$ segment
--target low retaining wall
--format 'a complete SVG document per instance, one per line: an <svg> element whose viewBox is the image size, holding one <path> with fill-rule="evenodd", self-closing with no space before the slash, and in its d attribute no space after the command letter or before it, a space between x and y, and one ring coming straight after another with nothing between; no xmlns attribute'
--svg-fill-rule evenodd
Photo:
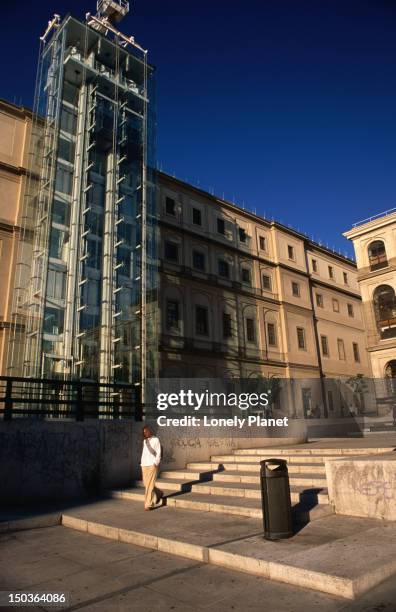
<svg viewBox="0 0 396 612"><path fill-rule="evenodd" d="M130 421L87 420L83 422L25 419L15 419L8 422L0 421L0 500L10 502L70 499L98 494L102 489L130 486L134 479L140 478L141 431L143 424ZM160 437L164 451L162 468L179 468L191 461L207 461L212 454L227 454L236 449L299 443L306 440L304 422L293 423L288 430L273 428L269 429L249 427L249 436L235 428L215 428L201 436L196 428L158 428L156 422L149 422Z"/></svg>
<svg viewBox="0 0 396 612"><path fill-rule="evenodd" d="M133 467L136 457L132 444L133 434L136 424L128 421L115 421L93 420L82 422L43 421L32 419L17 419L7 422L0 422L0 498L4 501L35 501L43 499L69 499L86 496L97 493L100 489L112 486L122 486L130 482Z"/></svg>
<svg viewBox="0 0 396 612"><path fill-rule="evenodd" d="M303 443L307 441L306 424L303 420L290 421L287 430L283 427L275 427L267 428L254 426L246 427L242 430L234 427L223 427L209 428L203 434L201 429L196 427L158 427L156 421L148 422L159 435L163 448L163 458L162 467L168 469L185 467L186 463L197 461L208 461L211 455L229 454L234 450L241 448L276 447L284 445Z"/></svg>
<svg viewBox="0 0 396 612"><path fill-rule="evenodd" d="M382 454L325 460L330 503L334 505L335 513L353 516L376 518L396 521L396 452Z"/></svg>

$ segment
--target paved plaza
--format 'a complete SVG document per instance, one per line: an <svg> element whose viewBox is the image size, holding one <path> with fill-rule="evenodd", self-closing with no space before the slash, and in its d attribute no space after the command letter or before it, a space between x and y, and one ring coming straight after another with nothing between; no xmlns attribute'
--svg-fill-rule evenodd
<svg viewBox="0 0 396 612"><path fill-rule="evenodd" d="M311 590L290 586L262 578L209 565L160 552L79 532L60 526L1 534L0 539L2 553L0 563L0 589L28 589L59 592L64 591L70 593L70 605L63 609L111 612L124 610L152 612L233 611L305 612L311 610L322 612L394 612L396 608L396 582L391 578L355 602ZM21 608L21 610L45 610L45 607Z"/></svg>

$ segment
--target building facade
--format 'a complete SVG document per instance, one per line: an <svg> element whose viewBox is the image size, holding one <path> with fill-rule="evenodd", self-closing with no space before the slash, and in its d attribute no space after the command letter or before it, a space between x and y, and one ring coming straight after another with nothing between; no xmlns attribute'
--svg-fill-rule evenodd
<svg viewBox="0 0 396 612"><path fill-rule="evenodd" d="M311 241L307 237L276 222L271 222L160 172L157 180L160 235L159 247L160 269L160 302L161 322L160 337L161 373L162 377L242 378L261 377L300 380L303 403L307 408L318 405L326 411L333 402L333 391L329 385L314 392L308 381L343 379L359 375L370 376L371 372L367 351L364 319L355 263Z"/></svg>
<svg viewBox="0 0 396 612"><path fill-rule="evenodd" d="M396 210L394 209L356 224L353 228L344 234L349 239L353 241L358 269L358 278L363 304L365 325L367 332L368 353L370 358L373 376L380 379L396 379Z"/></svg>
<svg viewBox="0 0 396 612"><path fill-rule="evenodd" d="M8 374L41 377L73 378L106 382L120 381L139 386L146 377L155 375L157 354L156 327L155 176L153 172L152 107L151 90L153 71L147 61L147 52L130 37L125 37L113 23L128 10L128 2L101 2L97 3L100 11L96 17L88 15L85 23L68 15L62 22L55 16L43 37L39 63L39 78L34 104L28 176L33 177L32 168L38 169L38 180L29 180L25 189L12 304L13 334L9 343L6 370Z"/></svg>
<svg viewBox="0 0 396 612"><path fill-rule="evenodd" d="M354 262L315 244L303 235L275 222L271 222L162 173L156 173L158 228L159 288L158 295L159 319L154 311L148 323L155 324L159 339L158 357L161 377L277 378L296 381L296 392L308 408L318 405L329 410L337 401L337 390L331 390L332 381L371 373L367 350L363 308ZM3 190L7 197L9 218L7 238L15 241L3 248L1 262L6 291L2 292L3 308L11 325L12 277L18 294L18 279L15 273L16 246L14 225L19 214L27 180L18 157L11 176L14 192ZM27 136L30 132L31 115L23 109L4 104L8 114L7 125L14 121L14 146L19 155L27 151ZM51 239L48 248L48 280L54 274L66 274L69 251L63 250L66 261L52 256L60 241ZM63 359L65 347L62 326L54 335L53 320L48 318L44 325L43 342L61 340L55 359ZM64 304L68 279L67 275L60 285L49 283L47 295L52 291L50 309ZM58 198L54 198L52 211L53 225L56 230L70 233L71 226L60 223ZM104 234L99 222L96 231L91 223L88 238L100 244ZM132 252L127 242L133 241L133 231L130 227L122 246L124 251ZM100 318L102 311L95 302L85 313ZM100 348L92 344L92 357L98 365ZM8 343L3 340L2 357L4 362ZM95 327L96 338L100 336L100 324ZM326 381L326 389L320 388L319 380ZM100 273L93 267L89 272L90 276ZM3 363L3 373L11 372ZM67 194L60 194L64 201L68 201ZM31 176L39 177L38 168ZM91 206L98 213L103 208ZM32 281L27 276L26 289ZM91 371L92 380L99 375ZM27 335L20 333L22 343ZM98 175L96 181L105 180Z"/></svg>
<svg viewBox="0 0 396 612"><path fill-rule="evenodd" d="M4 375L6 367L5 360L9 338L12 317L11 310L18 240L21 228L21 214L27 178L28 152L32 121L32 114L29 110L1 100L0 105L0 284L1 288L0 295L0 373Z"/></svg>

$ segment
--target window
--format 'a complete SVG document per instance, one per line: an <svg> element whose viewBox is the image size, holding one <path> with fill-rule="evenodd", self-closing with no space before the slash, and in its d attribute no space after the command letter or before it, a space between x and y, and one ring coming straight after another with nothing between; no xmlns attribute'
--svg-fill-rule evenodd
<svg viewBox="0 0 396 612"><path fill-rule="evenodd" d="M341 339L337 339L337 343L339 359L344 361L345 359L345 352L344 341Z"/></svg>
<svg viewBox="0 0 396 612"><path fill-rule="evenodd" d="M300 297L300 285L296 282L292 282L292 292L293 296L298 297Z"/></svg>
<svg viewBox="0 0 396 612"><path fill-rule="evenodd" d="M132 224L125 221L117 226L117 236L118 240L122 240L124 244L129 246L133 246L133 240L134 228ZM95 214L90 215L91 227L90 225L91 232L97 234L101 234L103 230L103 222L102 217L99 217ZM140 236L138 231L136 231L136 244L140 244Z"/></svg>
<svg viewBox="0 0 396 612"><path fill-rule="evenodd" d="M297 336L298 348L301 350L305 350L306 348L305 329L301 327L297 327Z"/></svg>
<svg viewBox="0 0 396 612"><path fill-rule="evenodd" d="M166 214L174 216L176 215L176 203L174 199L170 197L166 197L166 201L165 206L166 210Z"/></svg>
<svg viewBox="0 0 396 612"><path fill-rule="evenodd" d="M312 266L312 271L316 273L318 271L317 260L313 259L311 260Z"/></svg>
<svg viewBox="0 0 396 612"><path fill-rule="evenodd" d="M68 232L52 227L50 235L49 256L56 259L62 259L64 252L64 246L68 241L69 236Z"/></svg>
<svg viewBox="0 0 396 612"><path fill-rule="evenodd" d="M250 342L255 342L255 324L254 319L250 318L246 318L246 333L247 341Z"/></svg>
<svg viewBox="0 0 396 612"><path fill-rule="evenodd" d="M295 260L295 251L293 246L292 245L288 245L288 258L291 260Z"/></svg>
<svg viewBox="0 0 396 612"><path fill-rule="evenodd" d="M66 169L59 165L58 165L56 174L55 185L55 191L71 195L72 191L72 172Z"/></svg>
<svg viewBox="0 0 396 612"><path fill-rule="evenodd" d="M101 256L102 250L100 241L88 239L87 242L87 251L88 255L87 262L87 266L99 270L101 267Z"/></svg>
<svg viewBox="0 0 396 612"><path fill-rule="evenodd" d="M250 285L251 283L251 276L250 269L246 268L242 268L241 272L242 282Z"/></svg>
<svg viewBox="0 0 396 612"><path fill-rule="evenodd" d="M245 243L247 239L247 237L246 232L244 228L239 228L239 241Z"/></svg>
<svg viewBox="0 0 396 612"><path fill-rule="evenodd" d="M71 104L75 106L78 104L79 90L77 87L65 81L63 87L63 99Z"/></svg>
<svg viewBox="0 0 396 612"><path fill-rule="evenodd" d="M334 411L334 406L333 393L330 389L327 394L328 399L328 403L329 411Z"/></svg>
<svg viewBox="0 0 396 612"><path fill-rule="evenodd" d="M322 294L316 294L316 302L317 306L323 308L324 305L323 296Z"/></svg>
<svg viewBox="0 0 396 612"><path fill-rule="evenodd" d="M52 218L53 222L61 224L67 226L69 225L70 215L70 207L69 203L55 199L53 201L53 205Z"/></svg>
<svg viewBox="0 0 396 612"><path fill-rule="evenodd" d="M219 276L226 278L229 278L229 265L227 261L220 259L218 261L218 270Z"/></svg>
<svg viewBox="0 0 396 612"><path fill-rule="evenodd" d="M225 223L224 219L221 218L217 218L217 232L224 235L225 233Z"/></svg>
<svg viewBox="0 0 396 612"><path fill-rule="evenodd" d="M104 184L93 182L91 188L88 193L88 198L89 204L94 204L98 206L102 207L104 203L105 189Z"/></svg>
<svg viewBox="0 0 396 612"><path fill-rule="evenodd" d="M387 258L385 246L384 242L380 240L376 240L369 245L368 250L370 270L373 271L387 267L388 263Z"/></svg>
<svg viewBox="0 0 396 612"><path fill-rule="evenodd" d="M82 286L82 303L91 306L99 306L100 301L99 300L99 282L91 279Z"/></svg>
<svg viewBox="0 0 396 612"><path fill-rule="evenodd" d="M200 209L194 208L193 209L193 223L197 225L202 225L202 214Z"/></svg>
<svg viewBox="0 0 396 612"><path fill-rule="evenodd" d="M263 289L270 291L271 291L272 286L271 279L270 275L264 274L262 276L262 281Z"/></svg>
<svg viewBox="0 0 396 612"><path fill-rule="evenodd" d="M166 240L165 245L165 258L170 261L177 262L178 262L179 256L179 252L178 245L172 242Z"/></svg>
<svg viewBox="0 0 396 612"><path fill-rule="evenodd" d="M276 335L276 328L274 323L267 323L267 331L268 345L271 346L276 346L277 342Z"/></svg>
<svg viewBox="0 0 396 612"><path fill-rule="evenodd" d="M65 139L60 137L58 145L58 154L59 158L72 163L74 161L75 147L75 143L70 140Z"/></svg>
<svg viewBox="0 0 396 612"><path fill-rule="evenodd" d="M44 313L44 318L43 329L45 333L53 334L57 335L63 333L64 319L64 311L62 310L46 306Z"/></svg>
<svg viewBox="0 0 396 612"><path fill-rule="evenodd" d="M330 279L334 279L334 270L332 266L328 266L328 274Z"/></svg>
<svg viewBox="0 0 396 612"><path fill-rule="evenodd" d="M354 361L358 363L360 363L360 358L359 347L358 343L354 342L353 343L353 349Z"/></svg>
<svg viewBox="0 0 396 612"><path fill-rule="evenodd" d="M222 318L223 326L223 336L224 338L228 338L232 337L232 323L231 314L223 312L223 320Z"/></svg>
<svg viewBox="0 0 396 612"><path fill-rule="evenodd" d="M262 236L259 237L259 241L260 249L262 250L266 250L266 238Z"/></svg>
<svg viewBox="0 0 396 612"><path fill-rule="evenodd" d="M61 300L65 298L66 276L65 272L50 269L48 270L47 285L47 297L54 299Z"/></svg>
<svg viewBox="0 0 396 612"><path fill-rule="evenodd" d="M89 210L85 215L85 229L89 229L90 233L98 236L102 236L103 232L103 215L93 210ZM122 239L127 244L132 245L132 233L133 231L131 223L123 223L118 226L118 240Z"/></svg>
<svg viewBox="0 0 396 612"><path fill-rule="evenodd" d="M328 340L327 336L321 335L321 341L322 355L328 357L329 355L329 351Z"/></svg>
<svg viewBox="0 0 396 612"><path fill-rule="evenodd" d="M347 305L347 309L349 317L354 317L354 312L353 305L349 303Z"/></svg>
<svg viewBox="0 0 396 612"><path fill-rule="evenodd" d="M396 337L396 328L395 324L396 320L396 296L393 287L386 285L380 285L374 290L373 299L374 309L378 333L380 334L381 339L393 338Z"/></svg>
<svg viewBox="0 0 396 612"><path fill-rule="evenodd" d="M348 282L348 274L345 272L343 272L343 274L344 284L346 285L350 284Z"/></svg>
<svg viewBox="0 0 396 612"><path fill-rule="evenodd" d="M336 299L334 298L332 299L333 311L338 313L339 311L339 301Z"/></svg>
<svg viewBox="0 0 396 612"><path fill-rule="evenodd" d="M91 151L91 156L90 154L89 159L93 164L92 171L101 176L104 176L106 172L106 154L102 151Z"/></svg>
<svg viewBox="0 0 396 612"><path fill-rule="evenodd" d="M61 129L65 131L73 134L76 130L77 121L77 117L75 113L67 108L63 107L61 112L60 125Z"/></svg>
<svg viewBox="0 0 396 612"><path fill-rule="evenodd" d="M194 250L193 253L193 267L198 270L203 271L205 270L205 257L204 253Z"/></svg>
<svg viewBox="0 0 396 612"><path fill-rule="evenodd" d="M170 330L173 329L179 329L180 313L180 309L179 302L175 300L167 300L166 305L166 329Z"/></svg>
<svg viewBox="0 0 396 612"><path fill-rule="evenodd" d="M208 308L201 306L195 306L195 326L196 334L203 335L207 336L209 332L208 317Z"/></svg>

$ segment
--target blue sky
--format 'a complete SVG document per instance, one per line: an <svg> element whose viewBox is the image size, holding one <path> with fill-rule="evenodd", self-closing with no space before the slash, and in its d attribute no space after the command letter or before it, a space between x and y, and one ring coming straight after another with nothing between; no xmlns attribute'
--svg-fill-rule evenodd
<svg viewBox="0 0 396 612"><path fill-rule="evenodd" d="M389 0L202 0L198 2L154 0L133 0L131 13L119 27L150 50L150 61L157 66L158 162L163 170L250 208L298 228L326 244L351 254L353 249L341 234L356 221L396 205L396 2ZM7 2L2 8L0 50L3 63L0 97L31 106L39 37L54 11L64 16L68 11L80 18L96 9L93 0L59 0L34 2L21 0L18 4Z"/></svg>

